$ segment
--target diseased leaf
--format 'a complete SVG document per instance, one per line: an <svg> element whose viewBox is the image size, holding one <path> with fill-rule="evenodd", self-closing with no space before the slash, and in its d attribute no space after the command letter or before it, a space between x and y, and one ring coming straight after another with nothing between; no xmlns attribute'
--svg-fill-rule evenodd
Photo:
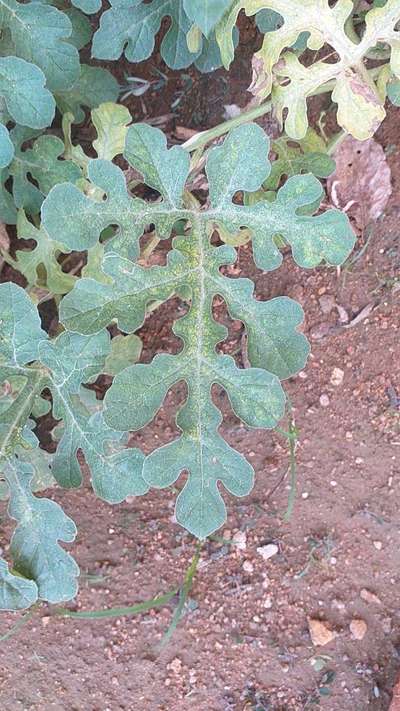
<svg viewBox="0 0 400 711"><path fill-rule="evenodd" d="M233 131L221 145L209 151L206 170L209 183L210 207L201 209L186 206L184 191L189 171L188 154L178 147L168 150L162 132L143 124L129 127L124 155L132 167L143 174L145 183L158 191L162 200L152 203L128 196L122 172L107 161L91 161L88 176L107 196L101 203L84 196L71 185L57 186L43 204L43 223L51 236L60 222L64 227L60 238L75 248L92 247L108 224L120 224L120 232L108 243L102 266L107 282L81 278L61 303L60 317L66 328L86 334L101 334L103 328L115 320L122 331L132 333L142 325L148 304L180 293L191 299L189 313L175 323L174 332L184 343L179 355L158 354L150 364L133 364L117 374L105 397L104 420L115 430L139 429L152 420L170 387L183 379L188 386L188 398L176 418L183 435L176 441L145 458L144 476L149 485L169 486L185 468L190 474L177 503L177 519L194 534L203 538L224 523L225 508L216 483L220 480L235 495L243 495L252 487L253 471L243 457L229 448L217 431L221 418L211 399L211 388L214 383L225 389L235 412L249 427L274 427L284 412L285 398L279 381L302 369L308 353L306 338L296 331L303 318L302 309L287 297L261 303L253 297L254 286L249 279L231 279L221 274L220 267L236 262L236 251L228 246L215 247L209 242L212 230L221 226L234 233L245 226L251 230L256 263L264 269L274 269L282 260L273 237L282 233L292 246L294 258L303 266L314 266L324 260L334 264L344 259L355 242L346 217L334 210L315 217L300 214L300 210L321 197L321 186L313 176L298 176L288 181L272 204L260 202L248 207L232 201L237 192L258 190L269 174L268 141L262 129L250 123ZM216 353L216 345L226 337L226 330L212 318L212 304L215 295L222 296L232 317L243 321L247 334L251 369L239 369L231 357ZM138 254L137 241L146 225L152 223L162 236L168 236L177 220L185 220L190 227L189 233L174 239L166 266L143 267L130 261ZM70 221L73 204L78 217Z"/></svg>
<svg viewBox="0 0 400 711"><path fill-rule="evenodd" d="M97 139L93 142L93 146L96 151L98 158L111 160L116 156L123 153L128 125L131 121L131 117L127 108L123 106L109 102L102 104L91 112L92 120L97 132Z"/></svg>
<svg viewBox="0 0 400 711"><path fill-rule="evenodd" d="M341 0L333 4L325 0L305 0L300 13L297 0L235 0L216 28L216 33L224 65L228 68L233 58L234 48L232 34L239 13L242 8L249 16L263 11L270 14L262 16L268 18L263 46L253 57L253 79L250 89L260 101L272 93L272 101L282 123L283 113L287 111L285 129L290 138L303 139L307 129L307 98L325 85L333 84L332 98L338 105L338 123L360 141L371 137L385 115L383 104L376 82L370 77L363 63L368 53L380 43L387 43L391 48L390 66L395 78L400 76L399 32L396 26L400 19L400 0L388 0L383 6L372 8L365 16L365 28L360 41L354 32L348 31L347 21L354 8L352 0ZM303 49L297 42L308 33L306 45L309 49L318 50L327 44L336 54L336 61L318 60L307 66L299 61L294 52L284 52L289 47ZM271 11L281 17L278 28L273 16Z"/></svg>

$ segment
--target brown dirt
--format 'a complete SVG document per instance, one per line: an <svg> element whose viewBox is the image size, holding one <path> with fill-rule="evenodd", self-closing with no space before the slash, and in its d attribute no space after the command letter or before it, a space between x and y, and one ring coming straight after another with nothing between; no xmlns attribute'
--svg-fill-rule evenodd
<svg viewBox="0 0 400 711"><path fill-rule="evenodd" d="M287 467L287 449L283 436L243 427L228 409L225 397L216 392L225 412L223 435L250 459L257 473L257 483L250 497L228 500L228 520L222 534L229 541L211 540L202 549L200 569L191 593L191 606L168 645L160 651L159 644L172 616L173 605L133 618L91 621L59 618L51 606L42 605L19 632L0 646L1 711L77 711L243 711L301 711L318 707L327 711L388 711L400 664L399 599L400 413L388 395L400 391L399 352L399 285L400 143L398 110L392 109L377 138L385 148L393 179L393 193L383 217L374 224L372 237L365 253L348 269L337 270L322 268L304 273L287 256L280 270L269 275L254 268L249 248L240 249L241 272L254 277L260 298L286 294L299 300L306 310L305 330L312 343L312 355L304 372L286 383L300 435L298 451L298 495L290 523L283 522L289 488L287 478L273 491ZM152 492L142 499L112 507L95 499L87 484L79 492L50 491L77 523L79 535L72 549L83 573L76 608L87 610L132 604L173 588L181 581L195 548L195 541L173 521L174 492ZM183 393L174 388L154 423L133 438L146 452L174 437L174 413ZM164 305L142 328L146 359L171 346L172 305ZM336 310L324 315L319 299L330 294L352 319L370 303L375 305L369 316L353 327L343 328ZM320 619L336 634L326 646L314 648L309 635L308 618ZM362 619L368 627L363 640L353 639L349 626L353 619ZM268 543L276 543L280 551L266 562L256 549ZM0 634L5 634L21 616L12 613L1 617ZM240 346L240 324L231 323L229 349ZM334 367L345 372L342 385L330 384ZM245 549L240 549L230 541L238 531L245 534ZM168 112L167 97L152 109L152 116ZM178 124L198 128L186 113L178 117ZM317 672L311 663L316 661L326 666ZM206 118L209 126L219 120L213 115ZM4 519L1 523L8 537L10 526ZM225 103L240 102L239 93Z"/></svg>

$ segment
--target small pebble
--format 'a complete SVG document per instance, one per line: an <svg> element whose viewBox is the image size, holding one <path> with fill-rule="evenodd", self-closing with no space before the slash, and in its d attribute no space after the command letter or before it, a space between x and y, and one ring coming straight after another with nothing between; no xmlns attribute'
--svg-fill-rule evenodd
<svg viewBox="0 0 400 711"><path fill-rule="evenodd" d="M232 540L233 542L239 550L245 550L246 548L247 542L247 538L246 533L241 531L237 531L233 536Z"/></svg>
<svg viewBox="0 0 400 711"><path fill-rule="evenodd" d="M330 381L332 385L337 387L341 385L343 383L344 377L344 371L339 368L335 367L332 372L331 376Z"/></svg>
<svg viewBox="0 0 400 711"><path fill-rule="evenodd" d="M382 604L381 601L378 596L373 593L365 588L360 591L360 596L366 603Z"/></svg>
<svg viewBox="0 0 400 711"><path fill-rule="evenodd" d="M329 395L323 394L320 397L319 402L320 400L320 405L323 407L328 407L330 403L330 400L328 396Z"/></svg>
<svg viewBox="0 0 400 711"><path fill-rule="evenodd" d="M253 573L254 571L254 567L252 563L248 560L246 560L245 562L244 560L243 567L242 565L244 571L248 573Z"/></svg>
<svg viewBox="0 0 400 711"><path fill-rule="evenodd" d="M354 639L359 640L363 639L367 631L367 625L365 621L361 619L353 619L350 624L350 631Z"/></svg>
<svg viewBox="0 0 400 711"><path fill-rule="evenodd" d="M331 295L325 294L318 299L319 303L322 313L327 314L328 314L332 311L335 306L335 297Z"/></svg>
<svg viewBox="0 0 400 711"><path fill-rule="evenodd" d="M308 621L310 635L313 646L323 646L331 642L335 638L335 633L327 627L325 623L318 619L309 618Z"/></svg>
<svg viewBox="0 0 400 711"><path fill-rule="evenodd" d="M260 547L257 548L257 553L262 556L263 560L267 560L277 554L279 550L278 546L275 544L267 544L267 545Z"/></svg>
<svg viewBox="0 0 400 711"><path fill-rule="evenodd" d="M382 549L382 545L383 545L381 541L373 541L373 544L375 548L379 551Z"/></svg>
<svg viewBox="0 0 400 711"><path fill-rule="evenodd" d="M313 340L320 340L328 335L330 331L330 324L328 323L322 323L313 327L312 328L310 332L311 338Z"/></svg>

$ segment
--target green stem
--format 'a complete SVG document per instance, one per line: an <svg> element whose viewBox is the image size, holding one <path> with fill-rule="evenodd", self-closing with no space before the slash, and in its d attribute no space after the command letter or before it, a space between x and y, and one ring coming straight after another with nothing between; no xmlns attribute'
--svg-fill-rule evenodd
<svg viewBox="0 0 400 711"><path fill-rule="evenodd" d="M36 611L39 603L35 603L27 613L21 616L21 618L13 625L9 631L0 637L0 643L6 641L15 635L32 617Z"/></svg>
<svg viewBox="0 0 400 711"><path fill-rule="evenodd" d="M174 589L164 594L138 604L131 606L116 608L110 608L102 610L82 611L73 611L66 608L58 608L55 610L55 614L64 617L86 619L96 619L120 617L121 616L136 615L165 605L177 594L178 590Z"/></svg>
<svg viewBox="0 0 400 711"><path fill-rule="evenodd" d="M179 600L172 619L167 631L162 640L160 646L162 648L168 643L177 627L183 615L185 606L196 574L203 544L203 541L198 541L196 545L196 550L190 565L186 572L184 580L179 595Z"/></svg>
<svg viewBox="0 0 400 711"><path fill-rule="evenodd" d="M198 133L187 141L181 145L183 148L191 152L196 150L204 146L209 142L221 136L240 125L244 123L250 122L262 116L271 111L272 107L272 103L269 101L247 111L243 111L239 116L219 124L215 127Z"/></svg>
<svg viewBox="0 0 400 711"><path fill-rule="evenodd" d="M333 136L329 141L327 145L326 151L328 155L332 156L335 151L348 135L347 132L342 129Z"/></svg>
<svg viewBox="0 0 400 711"><path fill-rule="evenodd" d="M223 135L242 124L253 121L270 112L273 107L272 101L268 101L257 106L242 112L239 116L221 123L213 128L198 133L182 144L182 147L189 152L195 151L204 146L211 141ZM333 91L337 81L334 79L327 82L308 95L314 96ZM382 66L366 70L370 78L374 80L382 68Z"/></svg>
<svg viewBox="0 0 400 711"><path fill-rule="evenodd" d="M290 460L289 464L290 478L290 489L287 508L284 517L285 522L289 521L293 512L296 497L297 487L297 477L296 454L296 447L298 439L298 435L291 409L289 410L289 423L288 432L289 450Z"/></svg>

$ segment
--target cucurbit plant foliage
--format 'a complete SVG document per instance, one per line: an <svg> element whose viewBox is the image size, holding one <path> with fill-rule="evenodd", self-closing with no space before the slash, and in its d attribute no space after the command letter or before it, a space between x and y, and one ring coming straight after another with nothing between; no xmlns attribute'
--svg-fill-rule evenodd
<svg viewBox="0 0 400 711"><path fill-rule="evenodd" d="M79 50L91 41L92 29L88 20L77 7L70 8L62 2L34 2L23 3L16 0L0 0L0 221L15 225L18 209L22 207L30 214L38 214L44 195L59 179L71 179L72 168L59 160L64 145L54 137L41 137L25 152L25 144L41 134L53 122L56 107L63 113L72 112L75 121L80 122L84 117L83 107L93 108L106 101L116 101L119 91L119 84L106 69L80 64ZM74 3L88 12L93 12L98 3L86 1ZM4 186L7 181L12 182L11 192ZM31 178L39 182L38 191Z"/></svg>
<svg viewBox="0 0 400 711"><path fill-rule="evenodd" d="M236 23L241 10L249 16L255 15L259 29L264 35L263 46L253 57L253 80L250 88L258 102L270 97L281 123L286 112L285 127L288 136L297 139L303 139L307 130L307 98L313 94L329 91L338 107L337 118L339 125L360 140L371 137L385 116L384 102L387 95L396 105L399 101L400 71L400 0L375 1L367 12L355 12L353 0L338 0L333 4L325 0L256 0L206 0L200 2L189 0L152 0L148 4L141 0L111 0L111 8L103 13L99 28L93 38L93 56L100 59L118 59L124 51L128 61L140 62L150 56L154 48L155 38L164 17L170 17L170 25L161 43L161 56L170 67L180 69L195 63L201 71L209 71L222 64L228 69L232 61L238 38ZM368 71L366 63L369 58L385 60L383 64ZM306 49L317 53L323 50L322 56L310 63Z"/></svg>
<svg viewBox="0 0 400 711"><path fill-rule="evenodd" d="M256 194L270 176L269 142L262 129L253 124L244 125L229 134L223 144L210 150L205 164L210 196L202 204L185 188L190 172L189 154L178 145L168 150L163 133L140 123L127 128L127 115L122 110L116 123L113 140L107 147L99 136L98 149L110 158L88 159L85 194L70 182L53 186L43 204L41 229L63 252L95 250L110 224L119 228L103 245L104 253L97 278L80 278L60 303L60 318L65 330L53 340L42 330L37 310L24 290L12 283L0 285L0 380L7 385L7 396L0 399L0 467L10 494L9 515L17 521L10 548L12 569L2 560L0 567L0 607L22 609L38 598L54 602L75 596L77 566L59 544L73 540L76 527L55 502L34 496L42 460L29 454L38 450L30 417L47 410L43 390L51 391L53 416L59 421L57 450L51 462L51 474L62 487L78 487L82 477L78 451L84 455L96 494L111 504L144 493L151 487L165 488L175 482L183 470L188 473L176 504L177 521L195 535L203 539L224 523L226 512L220 486L240 497L250 492L255 474L247 459L227 443L219 430L223 418L211 395L214 383L226 392L233 411L247 427L273 428L285 412L285 395L280 382L303 368L309 350L306 338L298 330L304 316L300 305L285 296L262 302L254 297L254 284L247 278L228 278L223 269L236 261L236 249L226 244L217 246L210 240L215 231L235 235L243 228L250 232L256 266L267 271L279 268L282 258L275 239L279 234L290 245L297 264L307 269L322 263L341 264L355 241L346 216L334 209L312 216L322 196L321 183L312 175L291 176L272 201L240 201L237 196ZM174 332L183 342L178 354L160 353L148 364L135 364L138 345L133 334L142 325L149 305L169 299L174 294L188 303L187 313L175 322ZM139 430L153 419L171 386L184 380L188 395L176 418L181 436L145 457L138 449L126 447L127 431ZM222 297L232 318L242 320L247 334L250 368L239 368L232 356L220 354L217 347L226 337L226 330L212 315L214 296ZM144 267L138 263L140 238L147 225L153 224L159 237L167 239L182 220L186 225L185 233L175 237L165 266ZM121 134L126 135L124 155L130 166L143 176L143 183L159 195L157 200L146 200L130 195L123 171L109 160L124 148ZM89 398L87 388L103 372L116 376L102 403ZM111 341L107 327L115 321L123 335Z"/></svg>

